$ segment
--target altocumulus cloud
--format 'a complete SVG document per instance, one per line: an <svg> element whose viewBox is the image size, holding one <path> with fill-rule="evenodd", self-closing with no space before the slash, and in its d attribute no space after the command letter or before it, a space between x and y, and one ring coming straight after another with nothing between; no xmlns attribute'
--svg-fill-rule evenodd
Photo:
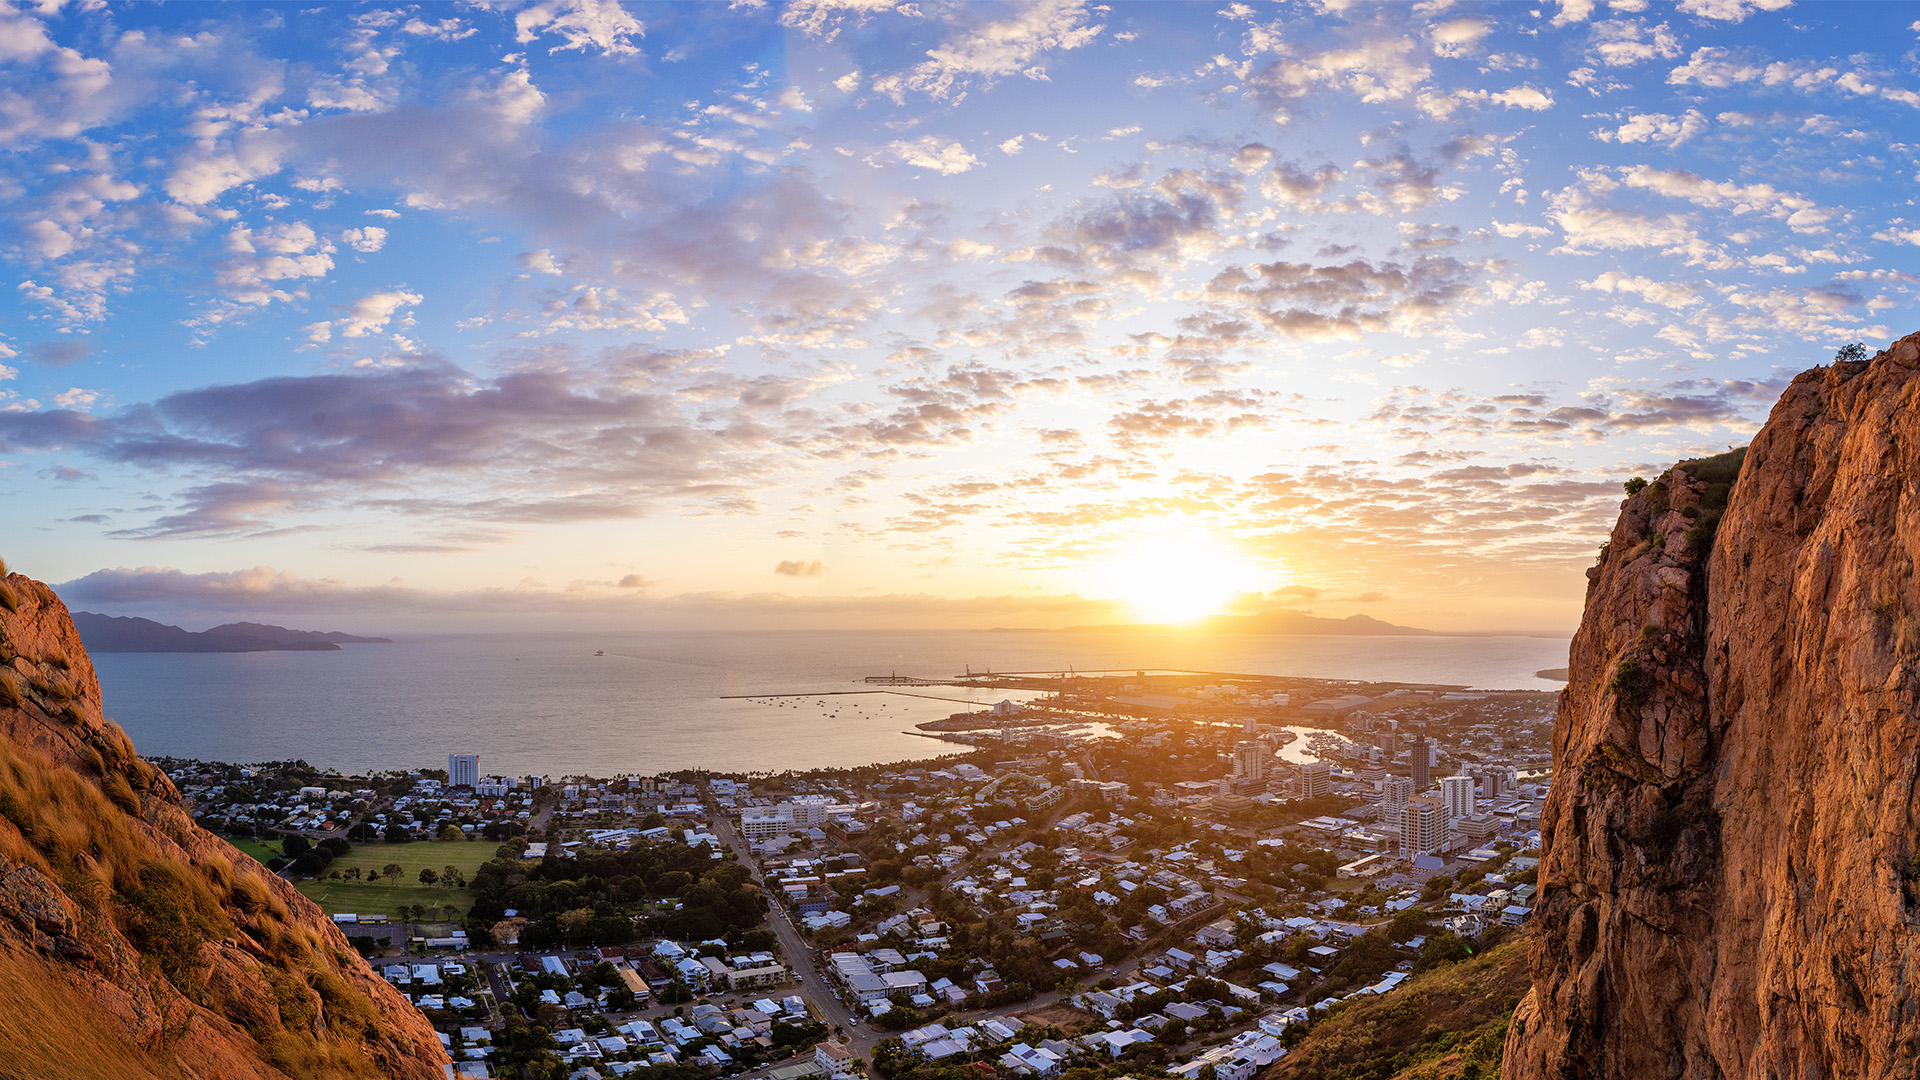
<svg viewBox="0 0 1920 1080"><path fill-rule="evenodd" d="M779 575L795 577L819 577L825 573L825 564L818 560L782 560L776 566L774 572Z"/></svg>

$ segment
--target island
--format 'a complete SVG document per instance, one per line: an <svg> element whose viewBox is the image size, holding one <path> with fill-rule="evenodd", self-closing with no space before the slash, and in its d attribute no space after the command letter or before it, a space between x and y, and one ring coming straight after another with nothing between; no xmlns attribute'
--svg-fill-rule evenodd
<svg viewBox="0 0 1920 1080"><path fill-rule="evenodd" d="M272 651L339 651L342 644L390 644L392 639L357 636L343 633L294 630L279 626L249 622L227 623L202 632L190 632L180 627L138 617L120 617L77 611L71 614L84 646L93 653L226 653Z"/></svg>

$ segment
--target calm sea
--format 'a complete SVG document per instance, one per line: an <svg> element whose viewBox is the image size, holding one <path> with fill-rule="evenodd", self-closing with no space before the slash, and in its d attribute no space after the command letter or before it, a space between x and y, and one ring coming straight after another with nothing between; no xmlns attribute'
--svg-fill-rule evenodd
<svg viewBox="0 0 1920 1080"><path fill-rule="evenodd" d="M443 766L449 753L478 753L483 773L609 774L701 767L738 772L847 766L939 756L964 748L908 733L915 723L1016 694L940 687L896 693L823 696L822 691L863 690L862 677L883 673L939 678L973 671L1175 668L1343 679L1461 684L1484 688L1556 689L1533 672L1566 664L1565 640L1517 637L1378 638L1145 635L1123 633L784 631L416 637L329 653L105 654L94 657L109 715L125 727L142 753L241 762L296 758L350 772ZM801 694L773 701L726 699L723 694Z"/></svg>

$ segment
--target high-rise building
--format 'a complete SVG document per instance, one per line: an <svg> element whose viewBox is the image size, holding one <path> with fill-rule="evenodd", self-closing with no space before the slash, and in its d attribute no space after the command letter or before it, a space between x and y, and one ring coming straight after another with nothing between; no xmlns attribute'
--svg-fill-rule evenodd
<svg viewBox="0 0 1920 1080"><path fill-rule="evenodd" d="M1441 798L1447 809L1450 821L1470 817L1475 811L1475 782L1472 777L1464 775L1452 775L1440 779Z"/></svg>
<svg viewBox="0 0 1920 1080"><path fill-rule="evenodd" d="M1401 812L1401 830L1400 855L1409 858L1415 855L1435 854L1444 845L1446 830L1446 808L1439 798L1423 795L1412 799Z"/></svg>
<svg viewBox="0 0 1920 1080"><path fill-rule="evenodd" d="M1393 821L1400 810L1404 808L1414 795L1413 782L1408 776L1387 776L1383 781L1383 796L1382 805L1386 812L1383 816L1386 821Z"/></svg>
<svg viewBox="0 0 1920 1080"><path fill-rule="evenodd" d="M1263 742L1256 740L1248 740L1235 743L1232 760L1233 777L1251 782L1258 782L1264 778L1270 752Z"/></svg>
<svg viewBox="0 0 1920 1080"><path fill-rule="evenodd" d="M1300 793L1302 798L1313 798L1325 796L1331 792L1331 764L1323 760L1302 764L1300 772Z"/></svg>
<svg viewBox="0 0 1920 1080"><path fill-rule="evenodd" d="M1496 799L1512 793L1515 787L1515 775L1512 767L1496 766L1481 766L1468 771L1478 782L1481 797L1488 799Z"/></svg>
<svg viewBox="0 0 1920 1080"><path fill-rule="evenodd" d="M1426 792L1430 785L1430 770L1431 766L1425 733L1415 734L1410 753L1411 774L1417 794Z"/></svg>
<svg viewBox="0 0 1920 1080"><path fill-rule="evenodd" d="M476 788L479 782L478 755L450 755L448 761L448 783L450 787L465 787L471 789Z"/></svg>

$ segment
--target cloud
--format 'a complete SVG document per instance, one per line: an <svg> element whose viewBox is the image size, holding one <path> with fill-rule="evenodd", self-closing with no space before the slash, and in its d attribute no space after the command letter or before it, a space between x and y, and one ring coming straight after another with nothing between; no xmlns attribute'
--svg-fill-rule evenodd
<svg viewBox="0 0 1920 1080"><path fill-rule="evenodd" d="M1549 24L1556 27L1585 21L1596 7L1596 0L1558 0L1559 11Z"/></svg>
<svg viewBox="0 0 1920 1080"><path fill-rule="evenodd" d="M1718 46L1703 46L1696 49L1686 63L1672 69L1667 80L1672 85L1700 85L1714 90L1755 83L1768 87L1785 87L1804 93L1832 89L1860 97L1877 98L1920 109L1920 92L1880 80L1897 78L1860 69L1848 70L1833 63L1822 64L1808 61L1768 61L1755 53Z"/></svg>
<svg viewBox="0 0 1920 1080"><path fill-rule="evenodd" d="M1690 307L1702 303L1702 290L1692 284L1657 281L1616 271L1606 271L1590 282L1583 282L1581 288L1612 293L1616 292L1636 294L1651 302L1675 309Z"/></svg>
<svg viewBox="0 0 1920 1080"><path fill-rule="evenodd" d="M889 144L888 149L897 159L907 164L949 175L967 172L980 164L979 160L960 143L929 135L912 140L898 140Z"/></svg>
<svg viewBox="0 0 1920 1080"><path fill-rule="evenodd" d="M923 94L936 100L952 100L977 82L989 86L1001 79L1018 76L1037 81L1047 81L1047 69L1039 62L1046 52L1082 48L1097 39L1105 25L1091 22L1088 5L1082 0L1034 0L1009 18L965 25L954 36L926 52L928 59L901 73L875 77L872 88L902 104L908 91ZM955 9L959 18L969 19L985 6L962 5Z"/></svg>
<svg viewBox="0 0 1920 1080"><path fill-rule="evenodd" d="M186 478L187 485L166 498L169 508L128 536L244 534L296 524L301 515L323 508L395 522L557 522L633 518L680 500L719 512L750 508L753 481L772 474L776 459L768 430L726 409L723 402L693 403L687 416L676 393L626 387L626 357L609 358L605 369L519 370L485 380L440 361L417 357L401 365L319 375L278 377L184 391L100 418L65 409L0 412L0 453L61 451L86 455L113 468Z"/></svg>
<svg viewBox="0 0 1920 1080"><path fill-rule="evenodd" d="M617 587L624 589L642 589L648 587L653 583L638 573L624 575L617 583Z"/></svg>
<svg viewBox="0 0 1920 1080"><path fill-rule="evenodd" d="M1632 143L1645 142L1662 144L1672 150L1706 130L1708 126L1707 118L1699 110L1690 109L1679 116L1656 113L1632 114L1616 129L1595 131L1595 137L1608 142Z"/></svg>
<svg viewBox="0 0 1920 1080"><path fill-rule="evenodd" d="M1681 12L1703 18L1728 22L1740 22L1756 11L1779 11L1791 6L1792 0L1678 0L1677 7Z"/></svg>
<svg viewBox="0 0 1920 1080"><path fill-rule="evenodd" d="M800 30L810 36L830 41L837 37L848 21L861 24L874 15L896 10L902 5L893 0L794 0L784 7L779 21L782 26Z"/></svg>
<svg viewBox="0 0 1920 1080"><path fill-rule="evenodd" d="M1615 19L1595 24L1588 52L1606 66L1628 66L1655 59L1670 59L1679 55L1680 43L1667 24L1650 25L1643 20Z"/></svg>
<svg viewBox="0 0 1920 1080"><path fill-rule="evenodd" d="M523 44L533 42L543 35L556 35L562 42L549 48L550 53L573 50L594 51L611 56L634 55L639 49L630 39L644 37L644 25L627 12L617 0L543 0L515 13L516 40Z"/></svg>
<svg viewBox="0 0 1920 1080"><path fill-rule="evenodd" d="M334 269L333 245L322 240L310 226L299 221L258 228L241 227L230 230L225 239L225 257L219 260L216 278L225 300L240 307L260 307L275 302L287 302L305 294L282 284L324 277ZM216 305L205 317L217 323L229 316Z"/></svg>
<svg viewBox="0 0 1920 1080"><path fill-rule="evenodd" d="M353 250L365 253L372 253L380 251L387 239L388 232L385 228L374 226L348 229L341 234L341 241Z"/></svg>
<svg viewBox="0 0 1920 1080"><path fill-rule="evenodd" d="M1491 24L1479 18L1471 17L1460 17L1434 25L1427 31L1436 55L1448 58L1457 58L1471 55L1477 51L1478 43L1493 31Z"/></svg>
<svg viewBox="0 0 1920 1080"><path fill-rule="evenodd" d="M454 591L427 589L397 581L363 586L338 578L304 577L263 565L239 570L192 573L169 567L145 566L102 569L54 586L64 601L76 608L146 616L193 627L244 618L297 624L322 619L363 633L443 631L448 624L503 630L630 628L638 618L652 625L689 629L776 628L923 628L929 626L994 627L1012 625L1060 626L1129 621L1119 602L1070 595L978 596L962 598L900 593L870 596L796 596L784 593L686 592L662 595L651 581L636 585L581 580L556 589L525 582L511 587Z"/></svg>
<svg viewBox="0 0 1920 1080"><path fill-rule="evenodd" d="M50 367L67 367L91 357L93 351L92 342L83 338L71 338L28 344L25 348L25 356L34 362Z"/></svg>
<svg viewBox="0 0 1920 1080"><path fill-rule="evenodd" d="M1493 93L1489 99L1495 103L1509 107L1532 111L1544 111L1553 107L1554 101L1550 93L1528 85L1523 85L1504 91Z"/></svg>
<svg viewBox="0 0 1920 1080"><path fill-rule="evenodd" d="M774 569L774 574L793 577L819 577L825 573L825 564L818 560L781 560Z"/></svg>
<svg viewBox="0 0 1920 1080"><path fill-rule="evenodd" d="M522 253L516 257L516 261L524 268L531 272L550 275L558 275L562 273L561 268L551 251L544 249Z"/></svg>
<svg viewBox="0 0 1920 1080"><path fill-rule="evenodd" d="M392 290L372 293L362 297L352 305L348 315L339 321L343 335L350 338L364 337L386 328L401 309L421 304L425 300L421 294L400 290Z"/></svg>
<svg viewBox="0 0 1920 1080"><path fill-rule="evenodd" d="M1348 46L1297 55L1279 38L1263 37L1259 51L1278 51L1282 56L1247 74L1246 84L1256 97L1281 103L1297 101L1321 89L1342 89L1366 103L1380 103L1408 98L1431 76L1431 68L1415 59L1418 44L1411 38L1395 34L1364 39Z"/></svg>
<svg viewBox="0 0 1920 1080"><path fill-rule="evenodd" d="M1227 267L1205 285L1204 299L1245 315L1279 336L1309 340L1356 340L1368 333L1390 330L1409 331L1444 319L1470 298L1478 272L1473 266L1450 257L1428 257L1405 263L1364 260L1317 264L1286 261Z"/></svg>

